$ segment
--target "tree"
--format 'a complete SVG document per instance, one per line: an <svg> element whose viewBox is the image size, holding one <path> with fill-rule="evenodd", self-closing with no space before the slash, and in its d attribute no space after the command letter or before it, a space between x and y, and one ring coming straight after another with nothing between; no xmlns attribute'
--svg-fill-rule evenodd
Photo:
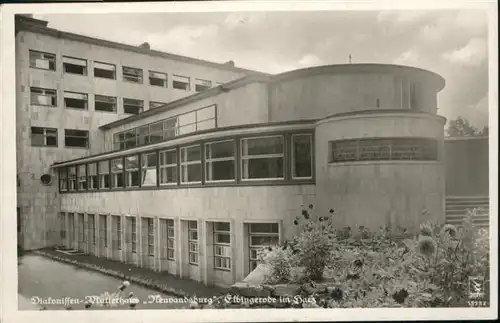
<svg viewBox="0 0 500 323"><path fill-rule="evenodd" d="M488 126L485 126L480 132L477 128L470 124L468 120L464 118L459 116L456 120L451 120L448 127L447 131L448 135L452 137L475 136L488 136L489 132Z"/></svg>

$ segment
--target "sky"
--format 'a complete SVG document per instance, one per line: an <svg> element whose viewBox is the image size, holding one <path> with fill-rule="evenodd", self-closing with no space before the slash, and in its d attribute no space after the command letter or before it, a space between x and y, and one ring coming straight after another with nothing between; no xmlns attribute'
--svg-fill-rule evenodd
<svg viewBox="0 0 500 323"><path fill-rule="evenodd" d="M312 66L348 63L351 54L353 63L379 63L409 65L430 70L443 76L446 80L446 88L438 95L439 113L450 120L460 116L467 118L474 126L481 128L488 124L488 56L487 17L485 11L469 10L430 11L338 11L294 12L239 12L183 13L93 14L65 14L35 15L35 18L49 21L49 27L99 38L135 45L148 41L153 49L218 62L234 61L236 66L274 74L290 70Z"/></svg>

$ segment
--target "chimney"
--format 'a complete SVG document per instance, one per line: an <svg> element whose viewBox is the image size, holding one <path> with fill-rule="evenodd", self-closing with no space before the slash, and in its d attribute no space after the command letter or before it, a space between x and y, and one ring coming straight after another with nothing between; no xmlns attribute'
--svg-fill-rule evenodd
<svg viewBox="0 0 500 323"><path fill-rule="evenodd" d="M139 46L140 48L147 49L151 49L150 44L147 42L145 42L140 45Z"/></svg>
<svg viewBox="0 0 500 323"><path fill-rule="evenodd" d="M235 67L235 62L232 60L225 62L224 65L231 66L231 67Z"/></svg>

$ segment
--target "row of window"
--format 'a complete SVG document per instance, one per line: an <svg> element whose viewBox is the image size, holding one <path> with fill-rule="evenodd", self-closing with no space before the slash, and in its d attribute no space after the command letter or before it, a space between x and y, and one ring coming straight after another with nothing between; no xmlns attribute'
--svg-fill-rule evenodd
<svg viewBox="0 0 500 323"><path fill-rule="evenodd" d="M39 147L58 147L58 129L54 128L35 127L31 127L31 145ZM64 129L64 147L85 148L89 148L89 131L84 130L68 129Z"/></svg>
<svg viewBox="0 0 500 323"><path fill-rule="evenodd" d="M438 145L437 140L428 138L369 138L365 139L356 139L336 141L330 142L330 150L329 163L361 161L414 160L434 161L438 159Z"/></svg>
<svg viewBox="0 0 500 323"><path fill-rule="evenodd" d="M56 54L30 50L30 67L33 68L56 71ZM85 59L63 56L63 69L64 73L87 76L89 72L88 61ZM93 76L97 78L102 78L116 80L116 65L108 63L93 61ZM144 70L128 66L122 66L122 81L143 84L144 82ZM149 79L149 85L163 87L168 87L168 74L163 72L149 70L147 75ZM186 76L172 74L172 88L185 91L191 91L191 78ZM212 81L194 78L194 91L200 92L212 87ZM216 82L216 85L221 85L221 82Z"/></svg>
<svg viewBox="0 0 500 323"><path fill-rule="evenodd" d="M312 134L308 133L287 135L274 135L245 138L230 138L212 142L206 142L131 155L97 162L68 167L62 167L59 171L59 186L61 192L73 191L104 190L123 188L131 188L172 186L191 184L235 183L241 181L270 180L312 180L313 168L313 153ZM290 171L285 170L290 164Z"/></svg>
<svg viewBox="0 0 500 323"><path fill-rule="evenodd" d="M196 132L216 128L216 124L217 114L215 105L211 105L197 110L181 114L138 127L114 134L113 139L113 146L115 150L122 150L159 142L173 138L177 136Z"/></svg>
<svg viewBox="0 0 500 323"><path fill-rule="evenodd" d="M54 107L58 107L57 90L53 89L48 89L35 87L31 87L30 90L31 105ZM89 94L69 91L63 91L64 101L64 107L66 108L82 110L88 110L88 95ZM94 111L110 112L117 113L117 97L95 94L94 97ZM127 114L138 114L144 111L144 101L142 100L129 98L122 98L123 112ZM165 102L149 101L149 109L154 109L166 104Z"/></svg>
<svg viewBox="0 0 500 323"><path fill-rule="evenodd" d="M84 214L60 213L61 237L63 241L68 238L67 232L70 231L69 241L71 246L79 249L84 252L83 247L87 242L95 246L98 236L104 247L108 247L107 215L98 215L99 227L99 233L97 231L95 214L87 214L87 236L85 235ZM277 223L252 223L248 225L249 251L249 271L254 270L258 263L258 253L263 247L279 244L279 227ZM231 270L231 227L229 222L213 222L213 245L214 269ZM175 261L175 241L176 231L174 219L160 219L160 233L163 238L159 251L170 261ZM188 233L188 263L194 265L199 265L199 244L198 221L187 221ZM122 250L123 233L120 216L111 216L112 230L112 249L117 250ZM155 227L153 218L142 218L147 231L147 252L149 256L155 256ZM137 219L133 217L125 217L127 227L125 231L130 232L131 253L137 253ZM78 245L72 245L75 241L74 236L76 232ZM69 228L65 222L68 221Z"/></svg>

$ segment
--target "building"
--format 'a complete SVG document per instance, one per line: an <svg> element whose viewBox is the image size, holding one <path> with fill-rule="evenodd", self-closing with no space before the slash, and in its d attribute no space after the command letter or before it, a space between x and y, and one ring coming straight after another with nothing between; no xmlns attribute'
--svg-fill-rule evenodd
<svg viewBox="0 0 500 323"><path fill-rule="evenodd" d="M322 66L269 75L235 68L231 65L215 64L153 52L148 49L115 44L63 33L49 34L47 27L29 25L17 34L18 80L18 164L20 175L19 200L23 224L21 229L25 246L32 248L56 244L210 284L228 285L242 279L255 267L258 248L292 237L296 232L293 222L304 206L312 205L319 214L335 208L335 225L378 229L381 225L402 226L415 231L423 220L445 223L446 180L447 164L445 159L444 118L438 115L437 94L444 88L445 80L435 73L412 67L378 64L354 64ZM173 74L222 81L199 92L177 90ZM133 77L128 68L168 72L167 86L161 88L135 82L142 72ZM87 75L66 75L65 55L87 60ZM42 70L29 67L30 50L55 54ZM96 62L115 65L115 80L95 78ZM66 91L88 94L81 104L75 96L64 97ZM95 101L98 96L118 97L113 106L109 100ZM34 92L32 87L55 90L55 97L46 92ZM85 143L84 148L67 149L67 143ZM124 99L144 100L142 109ZM87 131L85 136L71 135L70 129ZM166 103L148 109L150 100ZM86 108L68 109L68 104L82 105ZM99 108L112 110L101 115Z"/></svg>

